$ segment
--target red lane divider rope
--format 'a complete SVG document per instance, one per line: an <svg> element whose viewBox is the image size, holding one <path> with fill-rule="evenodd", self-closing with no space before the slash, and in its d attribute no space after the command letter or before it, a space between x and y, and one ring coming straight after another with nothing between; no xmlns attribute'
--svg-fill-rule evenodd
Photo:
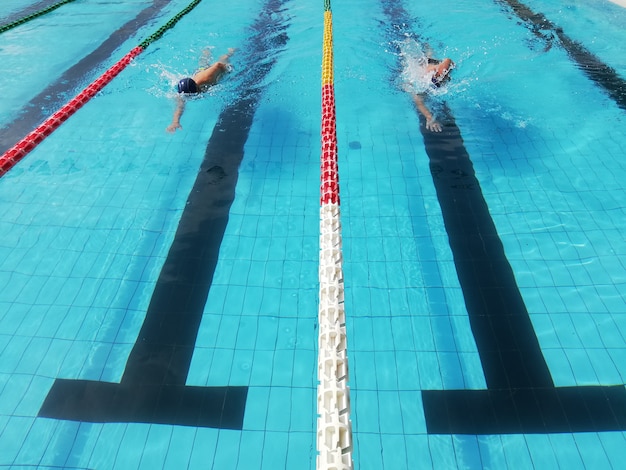
<svg viewBox="0 0 626 470"><path fill-rule="evenodd" d="M197 6L202 0L193 0L189 5L172 18L168 22L131 51L69 102L47 119L39 126L0 157L0 178L4 175L57 128L94 96L117 75L138 55L152 43L162 37L167 30L173 28L179 20Z"/></svg>
<svg viewBox="0 0 626 470"><path fill-rule="evenodd" d="M137 46L119 61L56 112L0 157L0 177L5 174L56 129L101 90L131 62L131 60L143 51L143 47Z"/></svg>
<svg viewBox="0 0 626 470"><path fill-rule="evenodd" d="M329 203L340 204L339 195L338 174L337 151L334 87L332 83L323 84L322 91L322 148L321 203L325 204Z"/></svg>

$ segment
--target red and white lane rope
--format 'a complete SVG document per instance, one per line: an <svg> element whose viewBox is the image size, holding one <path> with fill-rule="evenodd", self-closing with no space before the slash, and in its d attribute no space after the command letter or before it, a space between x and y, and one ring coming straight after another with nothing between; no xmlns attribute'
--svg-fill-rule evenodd
<svg viewBox="0 0 626 470"><path fill-rule="evenodd" d="M319 289L319 329L318 380L317 469L349 470L353 469L352 458L352 440L348 378L348 363L346 343L346 323L344 307L344 290L342 260L342 248L339 200L335 103L333 76L332 17L330 0L325 0L322 72L321 178Z"/></svg>

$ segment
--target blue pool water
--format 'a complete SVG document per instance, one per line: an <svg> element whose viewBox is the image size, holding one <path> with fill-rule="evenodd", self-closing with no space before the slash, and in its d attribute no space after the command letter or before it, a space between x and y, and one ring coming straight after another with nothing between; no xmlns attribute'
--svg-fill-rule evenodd
<svg viewBox="0 0 626 470"><path fill-rule="evenodd" d="M0 468L121 468L307 469L315 467L321 57L323 2L245 0L224 5L204 0L3 178L0 185ZM510 415L476 416L460 423L470 431L436 431L433 425L447 426L445 413L430 414L431 400L458 391L510 391L517 387L496 385L471 306L474 293L461 273L464 260L452 247L470 232L450 232L449 209L464 201L445 199L416 110L401 84L403 58L397 45L406 39L429 43L438 56L451 56L457 64L451 84L429 103L443 122L457 127L476 175L463 200L481 194L512 274L514 292L521 298L553 386L539 383L531 371L506 370L509 382L526 375L538 404L545 390L623 390L626 379L625 111L577 65L548 27L538 32L497 1L350 1L332 3L343 249L355 469L476 469L621 468L626 445L625 427L603 427L597 409L588 408L591 424L580 430L561 396L537 418L548 430L509 431ZM0 88L4 90L0 110L1 144L21 138L14 123L20 118L34 127L187 5L188 0L76 1L0 35ZM200 308L195 346L177 389L246 391L241 424L232 424L225 414L209 427L181 423L185 399L160 387L159 407L140 418L56 419L41 411L59 386L93 385L93 394L75 406L82 417L98 408L101 383L151 390L140 365L130 373L137 344L143 344L156 290L186 313L188 300L169 287L170 246L186 246L188 206L205 208L212 223L205 236L220 238L198 251L213 265L207 299ZM524 1L626 80L626 11L608 1ZM206 46L215 57L234 46L233 72L206 96L188 103L177 134L165 133L173 111L172 86L179 77L193 72ZM30 7L53 3L11 0L0 7L0 19ZM182 331L186 322L169 325L157 310L155 331ZM193 199L207 189L226 188L211 199ZM516 402L516 420L533 414ZM139 29L121 28L143 14ZM496 285L492 296L513 303ZM191 299L201 283L185 283ZM623 424L626 409L611 408ZM488 262L475 262L476 279ZM196 259L175 266L179 275ZM194 186L198 174L204 175L204 187Z"/></svg>

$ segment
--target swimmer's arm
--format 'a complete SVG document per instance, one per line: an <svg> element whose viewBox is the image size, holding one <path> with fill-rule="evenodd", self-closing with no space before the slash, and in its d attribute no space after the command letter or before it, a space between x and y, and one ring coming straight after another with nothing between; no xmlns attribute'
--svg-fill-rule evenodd
<svg viewBox="0 0 626 470"><path fill-rule="evenodd" d="M228 63L230 57L235 53L236 49L234 48L229 48L226 54L225 54L221 56L220 57L217 62L219 63L226 64Z"/></svg>
<svg viewBox="0 0 626 470"><path fill-rule="evenodd" d="M441 132L442 128L441 124L435 120L432 114L425 104L423 98L417 94L412 94L413 100L418 109L426 119L426 128L431 131L436 132Z"/></svg>
<svg viewBox="0 0 626 470"><path fill-rule="evenodd" d="M182 129L180 122L183 113L185 108L185 101L180 96L176 96L176 108L174 112L171 124L166 128L166 131L172 133L178 129Z"/></svg>

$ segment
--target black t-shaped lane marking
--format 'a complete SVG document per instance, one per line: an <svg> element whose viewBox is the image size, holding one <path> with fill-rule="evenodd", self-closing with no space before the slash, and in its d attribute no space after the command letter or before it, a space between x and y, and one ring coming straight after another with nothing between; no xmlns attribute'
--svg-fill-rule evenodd
<svg viewBox="0 0 626 470"><path fill-rule="evenodd" d="M450 111L444 103L442 112L443 132L437 133L426 130L424 117L420 114L420 125L433 179L445 226L487 385L488 390L423 390L422 397L428 432L432 434L481 434L591 432L626 430L626 390L623 385L607 386L555 387L526 308L487 205L460 132ZM408 29L412 20L398 0L383 0L383 10L392 26L388 30L393 40L403 41L408 35L418 38Z"/></svg>
<svg viewBox="0 0 626 470"><path fill-rule="evenodd" d="M255 35L251 38L249 52L244 52L248 64L253 64L256 57L265 57L262 62L250 67L241 87L241 97L225 108L220 115L207 146L205 157L181 218L175 237L159 277L140 333L128 360L121 382L115 383L81 380L56 379L38 416L69 420L99 422L141 422L232 429L242 429L248 386L198 387L185 385L200 323L218 258L219 249L228 220L229 210L234 199L239 166L243 157L245 144L262 91L262 82L273 66L276 54L288 40L280 11L283 0L269 0L253 28Z"/></svg>
<svg viewBox="0 0 626 470"><path fill-rule="evenodd" d="M444 106L444 130L438 134L425 129L425 120L421 117L421 128L435 188L442 211L445 226L487 385L488 390L431 390L422 392L428 432L438 434L478 434L592 432L626 430L626 390L623 385L605 386L555 387L510 265L492 219L459 130L449 110Z"/></svg>

